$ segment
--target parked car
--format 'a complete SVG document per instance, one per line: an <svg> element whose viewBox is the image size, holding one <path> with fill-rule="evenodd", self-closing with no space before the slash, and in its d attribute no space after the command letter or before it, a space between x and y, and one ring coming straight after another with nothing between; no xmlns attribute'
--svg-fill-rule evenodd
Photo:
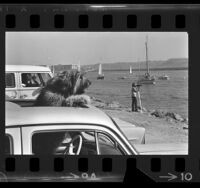
<svg viewBox="0 0 200 188"><path fill-rule="evenodd" d="M45 154L87 155L132 155L139 154L126 136L127 133L130 139L130 140L136 143L142 142L144 140L145 132L144 128L135 127L134 125L127 124L121 120L114 120L102 111L94 107L90 106L85 108L73 107L23 107L11 102L6 102L6 153L9 154L30 155L34 154L38 155ZM121 122L121 124L117 124L117 121Z"/></svg>
<svg viewBox="0 0 200 188"><path fill-rule="evenodd" d="M79 135L75 142L81 142L88 146L92 148L89 152L93 151L93 154L100 154L102 152L106 154L129 154L152 155L188 155L188 143L157 143L153 144L145 143L145 128L134 126L134 125L116 118L110 117L100 110L89 105L88 108L62 107L33 107L34 101L33 99L26 100L24 99L16 99L18 100L9 99L13 102L6 102L6 154L34 154L32 150L35 144L42 147L38 149L46 148L44 140L52 139L49 143L46 140L46 144L50 144L52 142L58 143L55 138L64 136L65 138L63 130L68 130L68 133L73 133L69 135L73 138L74 132L78 133L83 139L81 139ZM57 149L56 153L61 154L67 140L62 142ZM103 144L104 148L102 151L98 149L98 143ZM105 133L106 139L103 140L104 135L100 134L100 132ZM40 152L52 153L49 150L45 150ZM119 146L119 148L129 148L127 149L116 149L115 146ZM102 138L98 142L97 141L98 137ZM107 140L111 140L104 143L102 140L106 141ZM36 148L36 154L38 153L37 146ZM83 150L78 154L83 154ZM86 144L86 139L89 144L89 145ZM35 137L35 130L37 134ZM92 149L96 148L96 150Z"/></svg>
<svg viewBox="0 0 200 188"><path fill-rule="evenodd" d="M53 76L51 70L47 67L41 66L21 65L6 65L6 72L5 76L6 88L6 95L11 98L16 99L34 99L38 96L33 94L34 91L45 84L47 80L51 78Z"/></svg>

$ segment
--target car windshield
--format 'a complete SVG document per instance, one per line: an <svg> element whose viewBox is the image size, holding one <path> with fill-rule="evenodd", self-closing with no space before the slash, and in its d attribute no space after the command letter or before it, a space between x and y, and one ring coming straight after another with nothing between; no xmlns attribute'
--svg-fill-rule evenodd
<svg viewBox="0 0 200 188"><path fill-rule="evenodd" d="M134 151L138 152L136 148L135 150L134 144L130 142L128 138L125 134L120 127L112 117L108 115L112 121L118 129L120 132L126 139L129 143L129 147L131 147Z"/></svg>

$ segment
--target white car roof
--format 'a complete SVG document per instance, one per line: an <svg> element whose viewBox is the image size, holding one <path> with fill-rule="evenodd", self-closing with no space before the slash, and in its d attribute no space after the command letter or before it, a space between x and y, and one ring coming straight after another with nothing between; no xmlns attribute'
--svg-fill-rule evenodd
<svg viewBox="0 0 200 188"><path fill-rule="evenodd" d="M16 107L10 108L8 104L6 107L6 120L5 118L6 126L7 128L11 126L35 125L46 124L62 124L66 123L73 124L89 124L102 125L107 126L107 127L112 129L116 129L116 127L108 115L107 115L99 109L91 107L87 108L71 107Z"/></svg>
<svg viewBox="0 0 200 188"><path fill-rule="evenodd" d="M25 65L6 65L6 72L49 72L51 71L49 67L41 66Z"/></svg>

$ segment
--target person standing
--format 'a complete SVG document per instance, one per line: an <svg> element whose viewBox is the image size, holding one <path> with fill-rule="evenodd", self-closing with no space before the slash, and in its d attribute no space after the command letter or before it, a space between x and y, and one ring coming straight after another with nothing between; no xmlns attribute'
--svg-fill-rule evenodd
<svg viewBox="0 0 200 188"><path fill-rule="evenodd" d="M137 112L138 111L137 102L137 94L138 90L137 92L137 87L135 83L132 83L132 93L131 91L132 99L132 110L133 112Z"/></svg>

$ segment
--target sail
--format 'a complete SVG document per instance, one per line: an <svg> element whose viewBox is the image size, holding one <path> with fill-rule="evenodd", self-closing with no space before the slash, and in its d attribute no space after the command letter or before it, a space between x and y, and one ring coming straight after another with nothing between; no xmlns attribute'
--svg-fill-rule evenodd
<svg viewBox="0 0 200 188"><path fill-rule="evenodd" d="M130 66L130 74L132 74L132 66Z"/></svg>
<svg viewBox="0 0 200 188"><path fill-rule="evenodd" d="M102 66L103 65L99 64L99 70L98 74L101 75L102 75Z"/></svg>

